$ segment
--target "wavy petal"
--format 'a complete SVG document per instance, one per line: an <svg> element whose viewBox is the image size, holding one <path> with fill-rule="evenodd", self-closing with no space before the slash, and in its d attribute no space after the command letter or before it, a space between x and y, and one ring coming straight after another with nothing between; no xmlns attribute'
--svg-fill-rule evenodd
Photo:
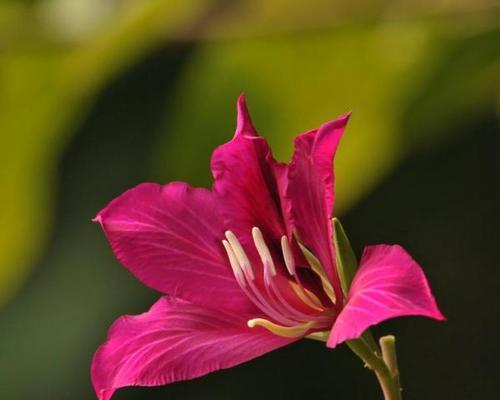
<svg viewBox="0 0 500 400"><path fill-rule="evenodd" d="M194 189L183 183L176 182L163 186L152 183L142 184L126 192L113 201L96 216L95 220L101 224L115 254L122 264L140 280L154 289L196 303L232 310L249 310L254 308L239 287L235 280L222 245L224 234L222 220L217 210L213 194L205 189Z"/></svg>
<svg viewBox="0 0 500 400"><path fill-rule="evenodd" d="M252 227L259 227L268 238L272 238L277 247L281 236L287 232L281 199L283 192L282 186L286 184L284 177L286 166L275 161L270 148L265 139L257 135L254 129L247 110L243 94L238 100L238 113L236 134L232 140L218 147L212 155L211 166L215 181L213 190L218 196L218 203L227 228L233 231L247 249L253 248L251 233Z"/></svg>
<svg viewBox="0 0 500 400"><path fill-rule="evenodd" d="M350 115L346 115L323 125L318 129L299 135L295 140L295 149L289 169L289 175L287 195L291 202L292 218L294 227L298 230L301 240L318 258L327 271L328 276L332 280L338 299L341 294L339 280L335 270L334 255L332 245L332 234L331 219L333 211L334 197L334 184L333 159Z"/></svg>
<svg viewBox="0 0 500 400"><path fill-rule="evenodd" d="M395 317L412 315L429 317L439 320L444 319L436 304L423 271L420 267L403 248L397 245L380 245L366 247L360 264L360 268L355 276L348 294L347 303L335 322L328 341L327 346L332 348L343 341L359 337L367 328L380 322Z"/></svg>
<svg viewBox="0 0 500 400"><path fill-rule="evenodd" d="M92 362L92 380L99 400L109 400L117 389L128 386L154 386L163 385L178 381L192 379L220 369L228 368L250 360L294 341L274 335L261 328L250 329L246 325L247 320L242 315L210 310L184 301L163 297L149 311L141 315L120 317L109 330L107 341L97 351Z"/></svg>

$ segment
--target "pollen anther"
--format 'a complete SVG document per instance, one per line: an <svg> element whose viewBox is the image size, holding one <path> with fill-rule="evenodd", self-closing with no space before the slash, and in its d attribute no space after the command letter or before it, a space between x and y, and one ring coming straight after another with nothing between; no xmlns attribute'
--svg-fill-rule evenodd
<svg viewBox="0 0 500 400"><path fill-rule="evenodd" d="M243 272L240 267L237 259L234 253L230 244L227 240L223 240L222 242L228 256L232 270L239 284L245 287L246 285L244 277Z"/></svg>
<svg viewBox="0 0 500 400"><path fill-rule="evenodd" d="M293 257L292 251L289 244L288 239L286 236L282 236L281 239L281 245L283 257L284 257L285 265L290 275L295 275L295 267L296 267L294 258Z"/></svg>
<svg viewBox="0 0 500 400"><path fill-rule="evenodd" d="M226 237L229 242L239 264L244 271L249 275L250 279L255 279L254 273L250 262L243 248L233 232L228 230L224 233Z"/></svg>
<svg viewBox="0 0 500 400"><path fill-rule="evenodd" d="M271 276L276 276L276 269L270 252L264 240L261 230L257 227L252 227L252 234L255 246L258 252L261 259L262 263L265 267L269 269Z"/></svg>
<svg viewBox="0 0 500 400"><path fill-rule="evenodd" d="M291 338L295 338L303 336L311 329L314 327L314 322L310 321L305 323L292 326L284 326L276 324L268 320L260 318L256 318L248 321L247 324L249 328L253 328L257 326L260 326L279 336Z"/></svg>

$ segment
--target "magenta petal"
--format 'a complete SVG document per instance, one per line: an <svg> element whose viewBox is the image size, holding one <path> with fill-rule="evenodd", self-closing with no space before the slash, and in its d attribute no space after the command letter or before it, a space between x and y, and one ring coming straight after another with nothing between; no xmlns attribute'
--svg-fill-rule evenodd
<svg viewBox="0 0 500 400"><path fill-rule="evenodd" d="M328 341L328 347L334 347L345 340L357 338L369 327L385 320L400 316L418 315L440 320L444 319L436 304L423 271L420 267L403 248L397 245L378 245L365 248L359 269L352 283L348 296L347 303L335 322Z"/></svg>
<svg viewBox="0 0 500 400"><path fill-rule="evenodd" d="M294 340L278 337L261 328L251 329L246 326L246 319L240 314L231 314L219 311L213 311L184 301L163 297L149 311L141 315L120 317L109 330L107 341L97 351L92 362L92 382L100 400L109 400L116 389L128 386L154 386L163 385L178 381L192 379L214 371L234 366L252 359L292 342Z"/></svg>
<svg viewBox="0 0 500 400"><path fill-rule="evenodd" d="M95 220L101 224L114 252L123 265L144 283L157 290L196 303L232 310L255 310L253 306L241 290L236 282L222 245L224 231L221 218L217 211L213 194L205 189L194 189L183 183L176 182L163 186L151 183L142 184L126 192L113 201L99 213Z"/></svg>
<svg viewBox="0 0 500 400"><path fill-rule="evenodd" d="M218 203L227 228L233 231L243 244L252 247L251 230L255 226L260 228L267 238L271 238L279 241L280 237L287 232L281 201L281 196L283 192L278 185L286 185L283 172L285 167L274 160L270 148L265 139L256 134L249 116L243 95L238 100L238 119L236 134L232 140L218 147L212 155L211 166L215 181L213 191L218 197Z"/></svg>
<svg viewBox="0 0 500 400"><path fill-rule="evenodd" d="M241 94L237 101L237 126L235 135L258 136L252 122L247 108L245 95Z"/></svg>
<svg viewBox="0 0 500 400"><path fill-rule="evenodd" d="M333 249L331 244L332 232L331 219L333 211L334 195L334 184L333 159L340 140L345 129L349 116L348 114L323 125L318 129L298 136L295 141L295 150L289 170L289 178L287 195L291 202L293 224L297 229L302 242L320 259L335 287L337 295L341 293L337 275L335 271Z"/></svg>

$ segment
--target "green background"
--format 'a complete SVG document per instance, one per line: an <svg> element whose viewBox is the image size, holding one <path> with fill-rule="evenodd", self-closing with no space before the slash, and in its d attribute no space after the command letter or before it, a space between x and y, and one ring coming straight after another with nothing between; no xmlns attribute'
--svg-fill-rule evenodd
<svg viewBox="0 0 500 400"><path fill-rule="evenodd" d="M116 262L99 228L89 221L108 201L139 182L185 180L196 186L211 186L209 160L212 149L232 136L235 125L235 99L244 90L258 131L269 140L278 159L289 160L294 136L351 109L354 113L336 159L336 210L359 256L364 244L401 243L422 265L448 322L440 323L415 317L390 321L374 329L377 334L396 333L405 399L494 399L500 391L498 379L500 265L500 174L500 6L494 1L345 2L285 0L245 1L6 0L0 4L0 339L0 399L93 399L89 371L92 354L105 337L108 326L120 315L144 312L159 295L139 283ZM244 365L192 381L161 388L120 390L115 399L380 399L375 379L345 346L330 352L320 342L302 341Z"/></svg>

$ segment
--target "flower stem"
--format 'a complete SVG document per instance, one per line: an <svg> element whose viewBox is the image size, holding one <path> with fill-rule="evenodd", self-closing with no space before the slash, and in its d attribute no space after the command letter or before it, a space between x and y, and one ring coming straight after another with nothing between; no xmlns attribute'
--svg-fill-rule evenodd
<svg viewBox="0 0 500 400"><path fill-rule="evenodd" d="M382 350L382 356L385 362L388 367L395 382L400 387L399 371L398 367L396 351L395 342L395 338L393 335L389 335L380 338L379 342Z"/></svg>
<svg viewBox="0 0 500 400"><path fill-rule="evenodd" d="M384 400L401 400L402 398L399 382L399 374L397 364L395 346L395 338L392 336L387 336L380 339L380 344L382 351L382 355L378 354L370 348L364 340L360 339L347 341L348 345L355 354L364 361L366 366L374 371L378 380L384 395Z"/></svg>

